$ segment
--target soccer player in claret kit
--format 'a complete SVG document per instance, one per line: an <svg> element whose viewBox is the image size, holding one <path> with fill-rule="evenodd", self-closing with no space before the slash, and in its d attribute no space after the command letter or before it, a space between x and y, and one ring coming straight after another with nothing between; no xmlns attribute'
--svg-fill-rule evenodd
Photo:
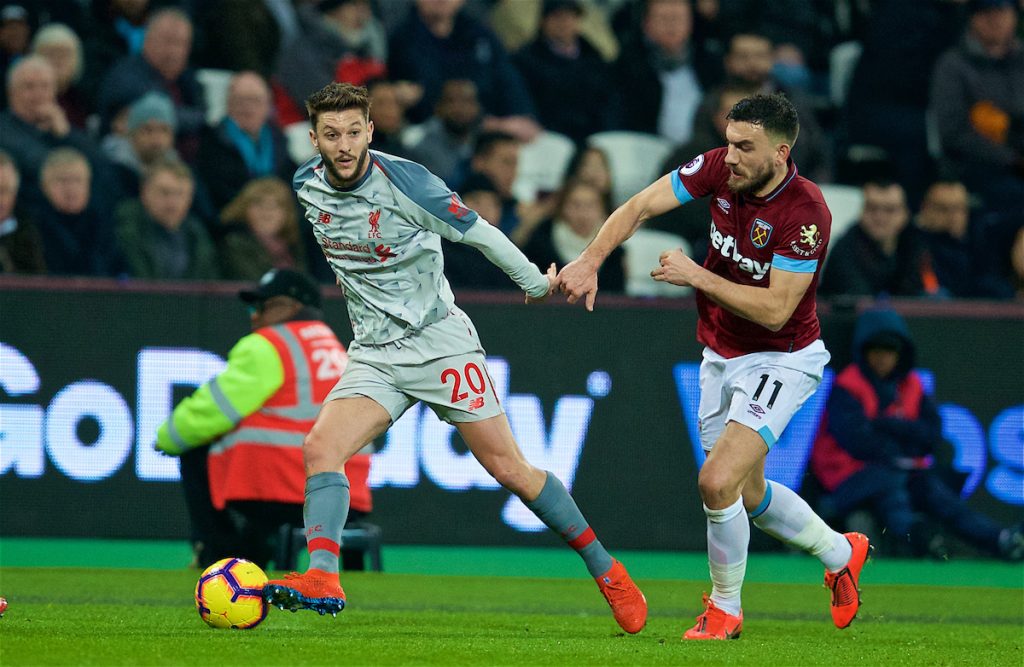
<svg viewBox="0 0 1024 667"><path fill-rule="evenodd" d="M795 492L764 477L765 457L799 407L816 390L830 356L821 340L814 294L829 238L831 216L817 186L799 175L789 154L800 130L796 111L782 94L752 96L737 102L728 115L727 146L704 153L647 187L612 214L588 248L557 275L558 288L574 303L581 298L592 311L597 291L596 271L607 255L632 234L643 221L697 198L712 195L709 256L701 268L680 250L665 251L651 276L656 280L695 287L698 309L698 340L705 345L700 372L700 441L707 456L697 479L706 517L712 590L694 627L683 634L685 639L736 639L742 630L741 587L744 578L750 531L747 515L760 530L818 557L825 568L825 583L831 592L831 614L836 627L846 628L859 609L859 575L869 553L868 539L860 533L840 534L830 529Z"/></svg>
<svg viewBox="0 0 1024 667"><path fill-rule="evenodd" d="M263 596L276 607L338 613L347 602L337 574L340 540L349 505L349 487L343 472L344 461L383 433L416 401L426 402L441 419L452 423L482 466L580 554L623 630L637 633L646 625L647 603L621 563L611 557L599 541L562 483L552 474L528 464L517 444L486 370L484 353L472 321L457 307L444 274L440 238L475 246L527 293L527 302L544 300L551 292L556 277L553 265L545 276L497 229L461 203L460 198L420 164L368 149L373 133L366 88L334 83L313 94L306 103L312 126L310 137L319 154L298 168L292 185L345 297L354 335L346 371L326 400L303 446L306 475L304 519L310 562L307 572L268 582Z"/></svg>

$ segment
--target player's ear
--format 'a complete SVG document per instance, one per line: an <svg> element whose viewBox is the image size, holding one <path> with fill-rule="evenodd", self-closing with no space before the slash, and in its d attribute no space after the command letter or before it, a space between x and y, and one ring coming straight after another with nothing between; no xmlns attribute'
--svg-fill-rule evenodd
<svg viewBox="0 0 1024 667"><path fill-rule="evenodd" d="M374 124L371 119L367 124L367 129L368 143L372 143L373 138Z"/></svg>
<svg viewBox="0 0 1024 667"><path fill-rule="evenodd" d="M775 157L779 164L785 164L790 157L791 149L791 145L784 143L780 143L776 149L776 153Z"/></svg>
<svg viewBox="0 0 1024 667"><path fill-rule="evenodd" d="M315 130L311 128L309 131L309 137L312 144L314 148L318 149L318 143Z"/></svg>

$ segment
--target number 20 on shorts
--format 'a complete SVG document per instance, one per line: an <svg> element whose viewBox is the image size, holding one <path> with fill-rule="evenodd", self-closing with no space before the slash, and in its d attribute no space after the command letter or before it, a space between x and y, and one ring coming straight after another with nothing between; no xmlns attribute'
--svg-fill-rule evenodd
<svg viewBox="0 0 1024 667"><path fill-rule="evenodd" d="M447 385L450 377L453 382L451 400L453 404L457 403L467 398L469 394L461 391L463 380L474 394L481 395L486 392L486 384L483 373L477 364L471 362L466 364L461 373L455 368L446 368L440 375L441 384Z"/></svg>

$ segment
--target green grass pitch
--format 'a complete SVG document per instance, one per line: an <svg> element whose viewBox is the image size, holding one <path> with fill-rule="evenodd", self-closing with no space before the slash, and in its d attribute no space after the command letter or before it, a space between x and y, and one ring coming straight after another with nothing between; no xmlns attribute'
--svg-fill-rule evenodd
<svg viewBox="0 0 1024 667"><path fill-rule="evenodd" d="M352 665L835 665L1024 665L1024 598L1020 567L978 561L958 567L969 578L973 567L1001 587L891 583L914 579L909 565L869 563L862 580L864 607L851 628L839 632L830 623L827 592L820 586L820 572L811 580L803 574L818 570L808 559L774 559L776 573L795 562L805 583L792 583L785 572L773 583L755 571L744 591L745 624L741 640L728 642L681 642L680 635L692 624L708 582L638 577L652 610L646 630L633 637L620 632L593 583L586 578L375 573L350 573L343 578L350 605L337 619L308 612L290 613L272 609L263 625L249 631L212 630L200 621L191 599L197 572L183 569L167 570L3 567L0 571L0 590L11 606L0 622L0 664L7 665Z"/></svg>

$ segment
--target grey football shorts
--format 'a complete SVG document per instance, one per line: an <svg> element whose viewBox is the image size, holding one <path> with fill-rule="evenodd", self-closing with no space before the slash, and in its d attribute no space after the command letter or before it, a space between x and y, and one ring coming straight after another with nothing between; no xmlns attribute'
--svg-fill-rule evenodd
<svg viewBox="0 0 1024 667"><path fill-rule="evenodd" d="M485 355L474 326L465 314L456 308L445 318L405 338L381 345L365 346L353 345L349 352L348 364L340 380L328 395L324 402L349 397L363 396L375 401L387 410L393 423L418 401L423 401L444 421L451 423L481 421L503 413L485 364Z"/></svg>

